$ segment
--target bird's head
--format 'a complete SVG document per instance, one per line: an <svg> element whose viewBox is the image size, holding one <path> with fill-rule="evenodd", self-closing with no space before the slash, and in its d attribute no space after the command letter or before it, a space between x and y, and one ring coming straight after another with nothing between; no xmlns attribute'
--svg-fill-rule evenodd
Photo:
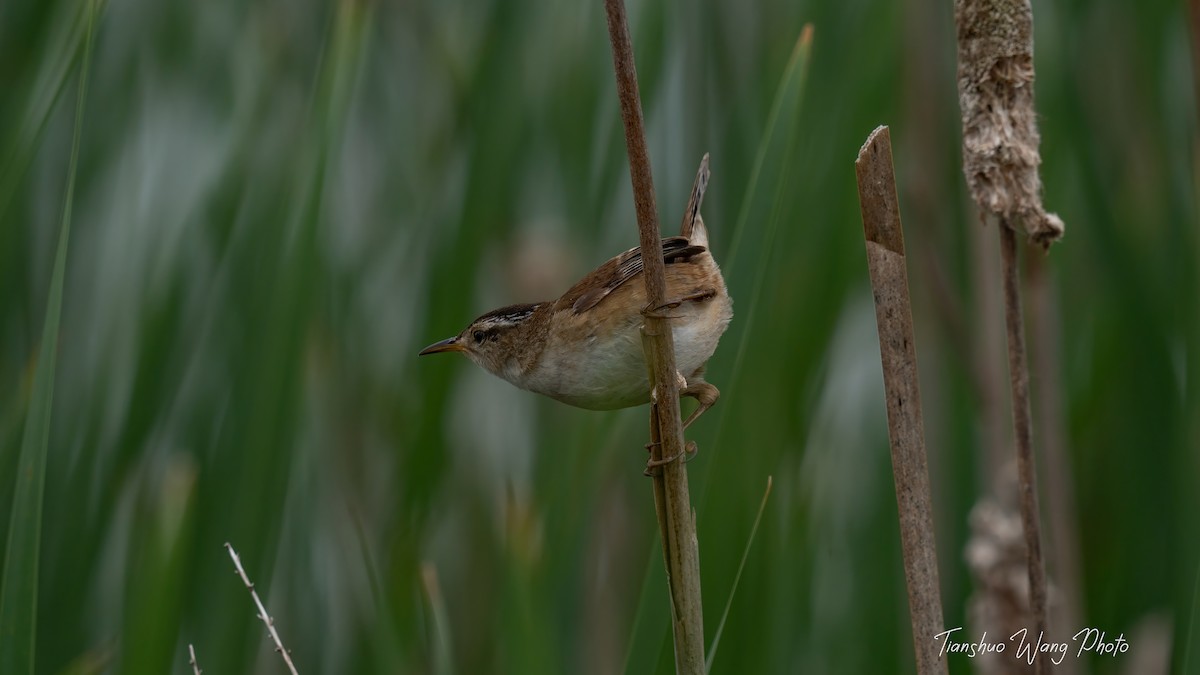
<svg viewBox="0 0 1200 675"><path fill-rule="evenodd" d="M525 329L539 304L523 304L503 307L484 314L473 321L459 334L428 346L419 352L420 356L445 352L461 352L477 365L494 374L511 381L517 376L517 355L524 349L529 349L525 343L531 338Z"/></svg>

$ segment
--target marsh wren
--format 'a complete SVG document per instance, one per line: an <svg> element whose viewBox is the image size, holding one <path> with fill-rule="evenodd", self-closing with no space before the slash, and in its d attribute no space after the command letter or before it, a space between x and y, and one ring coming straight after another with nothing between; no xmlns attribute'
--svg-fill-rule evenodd
<svg viewBox="0 0 1200 675"><path fill-rule="evenodd" d="M685 214L680 236L662 239L667 301L658 307L648 307L640 248L633 248L609 260L553 301L505 306L476 318L460 334L425 347L419 355L459 351L479 366L517 386L583 409L606 410L632 407L652 401L641 337L643 316L649 313L667 318L671 326L681 395L695 398L700 403L683 424L685 428L716 402L720 391L703 379L704 369L732 317L732 304L721 273L709 250L707 232L699 212L709 176L707 153L702 159Z"/></svg>

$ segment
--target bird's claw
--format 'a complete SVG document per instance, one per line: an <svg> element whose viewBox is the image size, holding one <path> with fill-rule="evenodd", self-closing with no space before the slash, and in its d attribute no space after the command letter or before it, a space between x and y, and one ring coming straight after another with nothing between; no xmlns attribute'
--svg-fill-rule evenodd
<svg viewBox="0 0 1200 675"><path fill-rule="evenodd" d="M680 315L669 313L669 310L673 310L678 308L682 304L682 300L670 301L658 305L648 304L642 309L642 315L648 318L671 319L680 318Z"/></svg>
<svg viewBox="0 0 1200 675"><path fill-rule="evenodd" d="M670 458L657 459L652 459L648 460L644 471L644 475L649 476L656 476L661 475L661 467L680 459L682 456L685 463L695 457L698 452L698 448L695 442L689 440L685 444L683 449ZM652 442L645 445L648 451L655 445L661 445L661 442Z"/></svg>
<svg viewBox="0 0 1200 675"><path fill-rule="evenodd" d="M659 305L647 304L642 310L643 316L664 319L682 318L677 314L670 314L668 311L678 309L684 302L701 301L710 299L716 296L716 291L712 289L704 289L665 301Z"/></svg>

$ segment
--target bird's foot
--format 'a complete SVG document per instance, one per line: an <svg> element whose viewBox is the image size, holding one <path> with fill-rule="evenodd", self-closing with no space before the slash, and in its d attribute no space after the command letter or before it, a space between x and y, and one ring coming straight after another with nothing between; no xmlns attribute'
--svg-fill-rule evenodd
<svg viewBox="0 0 1200 675"><path fill-rule="evenodd" d="M671 463L683 457L685 463L695 457L698 452L698 447L694 441L687 441L682 450L671 457L660 459L652 459L648 460L644 471L644 475L649 476L656 476L661 475L661 467ZM648 443L646 447L648 451L655 445L659 445L662 443Z"/></svg>
<svg viewBox="0 0 1200 675"><path fill-rule="evenodd" d="M704 289L679 297L668 300L655 306L652 302L642 309L643 316L648 317L664 319L681 318L681 315L670 312L677 309L685 302L706 300L716 296L716 291L712 289Z"/></svg>

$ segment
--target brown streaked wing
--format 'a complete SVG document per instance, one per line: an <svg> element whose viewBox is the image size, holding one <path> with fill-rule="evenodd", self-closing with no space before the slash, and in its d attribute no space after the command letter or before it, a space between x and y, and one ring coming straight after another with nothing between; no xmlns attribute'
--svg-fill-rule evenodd
<svg viewBox="0 0 1200 675"><path fill-rule="evenodd" d="M643 271L643 263L640 248L632 248L600 266L596 271L567 291L560 302L560 306L571 306L575 314L579 314L597 305L613 291ZM663 260L668 264L683 260L705 251L705 246L689 245L688 240L682 237L670 237L662 240Z"/></svg>

